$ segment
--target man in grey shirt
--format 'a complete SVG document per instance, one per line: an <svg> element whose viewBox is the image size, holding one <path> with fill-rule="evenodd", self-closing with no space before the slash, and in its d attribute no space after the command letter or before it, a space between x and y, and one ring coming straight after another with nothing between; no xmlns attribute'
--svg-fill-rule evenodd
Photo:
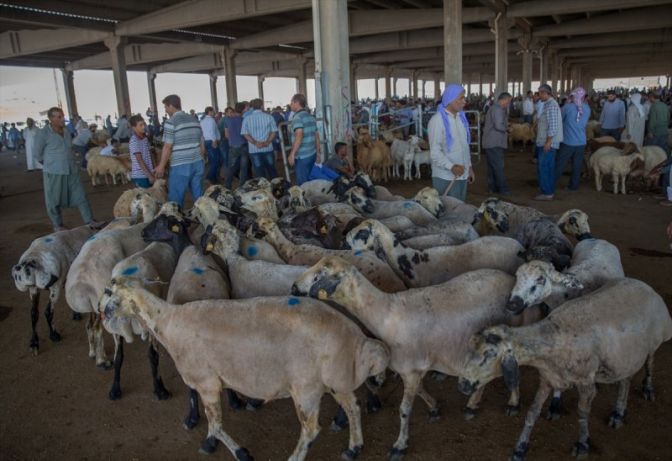
<svg viewBox="0 0 672 461"><path fill-rule="evenodd" d="M487 180L488 184L488 192L505 195L509 195L510 191L507 184L504 172L504 155L508 145L507 139L508 127L508 107L513 97L507 92L503 92L498 96L497 100L492 106L486 114L484 130L482 142L486 155L488 176Z"/></svg>

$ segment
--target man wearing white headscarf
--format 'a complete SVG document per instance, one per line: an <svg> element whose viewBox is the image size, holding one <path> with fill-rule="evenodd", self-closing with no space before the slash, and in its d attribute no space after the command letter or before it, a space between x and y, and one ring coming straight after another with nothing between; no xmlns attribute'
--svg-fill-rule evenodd
<svg viewBox="0 0 672 461"><path fill-rule="evenodd" d="M641 103L641 93L633 93L630 98L630 103L626 115L626 127L621 137L621 141L634 143L640 148L643 144L645 127L646 115L644 108Z"/></svg>

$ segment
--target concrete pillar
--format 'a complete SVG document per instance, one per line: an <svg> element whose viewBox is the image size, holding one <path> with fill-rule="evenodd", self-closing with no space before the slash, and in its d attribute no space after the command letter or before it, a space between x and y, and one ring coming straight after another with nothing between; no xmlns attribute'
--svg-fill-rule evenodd
<svg viewBox="0 0 672 461"><path fill-rule="evenodd" d="M386 67L385 72L385 98L391 98L392 96L392 70L390 67Z"/></svg>
<svg viewBox="0 0 672 461"><path fill-rule="evenodd" d="M379 80L377 76L376 76L374 80L375 84L375 99L378 100L379 98Z"/></svg>
<svg viewBox="0 0 672 461"><path fill-rule="evenodd" d="M540 80L540 85L548 82L548 49L545 45L541 45L539 49L539 55L538 53L539 58Z"/></svg>
<svg viewBox="0 0 672 461"><path fill-rule="evenodd" d="M213 71L209 76L209 80L211 100L211 106L214 108L215 112L218 112L218 106L217 85L216 87L218 75Z"/></svg>
<svg viewBox="0 0 672 461"><path fill-rule="evenodd" d="M74 86L74 71L63 69L61 69L63 76L64 86L68 116L71 119L73 115L78 113L75 91Z"/></svg>
<svg viewBox="0 0 672 461"><path fill-rule="evenodd" d="M117 104L118 114L120 116L124 114L130 117L131 111L130 98L126 71L125 54L126 37L110 36L103 41L110 51L111 55L112 66Z"/></svg>
<svg viewBox="0 0 672 461"><path fill-rule="evenodd" d="M505 14L498 14L496 18L491 22L494 30L495 36L495 96L502 92L508 91L508 28L509 22Z"/></svg>
<svg viewBox="0 0 672 461"><path fill-rule="evenodd" d="M425 99L426 99L426 85L427 81L426 80L422 80L422 98Z"/></svg>
<svg viewBox="0 0 672 461"><path fill-rule="evenodd" d="M398 79L397 77L393 77L392 80L392 96L396 97L397 96L397 87Z"/></svg>
<svg viewBox="0 0 672 461"><path fill-rule="evenodd" d="M221 51L222 55L222 62L224 63L225 71L225 78L227 97L227 106L234 107L238 100L237 92L236 71L235 58L236 52L227 47Z"/></svg>
<svg viewBox="0 0 672 461"><path fill-rule="evenodd" d="M358 93L356 73L357 65L351 62L350 63L350 74L351 96L351 100L357 102L359 98L358 97Z"/></svg>
<svg viewBox="0 0 672 461"><path fill-rule="evenodd" d="M150 107L157 118L158 118L158 108L156 92L155 82L157 74L152 72L147 72L148 91Z"/></svg>
<svg viewBox="0 0 672 461"><path fill-rule="evenodd" d="M347 5L347 0L333 0L326 2L313 2L319 4L319 14L313 13L313 30L319 35L315 42L321 47L320 54L321 85L323 105L331 107L330 133L331 139L325 139L328 146L332 146L338 141L346 142L351 146L352 136L352 126L350 96L351 96L349 38L349 27Z"/></svg>
<svg viewBox="0 0 672 461"><path fill-rule="evenodd" d="M258 93L258 97L263 101L265 101L264 96L264 86L265 76L261 75L258 75L257 77Z"/></svg>
<svg viewBox="0 0 672 461"><path fill-rule="evenodd" d="M462 0L444 0L443 5L443 10L444 56L444 78L447 85L453 83L461 84L462 76Z"/></svg>
<svg viewBox="0 0 672 461"><path fill-rule="evenodd" d="M297 92L300 94L307 95L307 76L306 65L307 59L302 56L298 60L298 67L297 88Z"/></svg>
<svg viewBox="0 0 672 461"><path fill-rule="evenodd" d="M483 95L483 74L479 72L478 77L479 75L479 95Z"/></svg>
<svg viewBox="0 0 672 461"><path fill-rule="evenodd" d="M466 85L466 91L467 95L471 94L471 81L469 80Z"/></svg>
<svg viewBox="0 0 672 461"><path fill-rule="evenodd" d="M441 99L440 83L440 79L438 75L437 74L434 78L434 100Z"/></svg>

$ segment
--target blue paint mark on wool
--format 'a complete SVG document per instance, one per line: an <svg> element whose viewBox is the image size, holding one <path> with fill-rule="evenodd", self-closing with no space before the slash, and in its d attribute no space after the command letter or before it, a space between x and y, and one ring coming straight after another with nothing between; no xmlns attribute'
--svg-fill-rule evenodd
<svg viewBox="0 0 672 461"><path fill-rule="evenodd" d="M96 235L93 235L91 236L86 240L89 241L96 239Z"/></svg>
<svg viewBox="0 0 672 461"><path fill-rule="evenodd" d="M406 201L404 204L404 208L411 208L413 203L414 202Z"/></svg>
<svg viewBox="0 0 672 461"><path fill-rule="evenodd" d="M48 237L43 240L47 243L49 243L53 241L53 238L49 237Z"/></svg>
<svg viewBox="0 0 672 461"><path fill-rule="evenodd" d="M253 246L249 246L251 247L248 247L247 252L248 256L252 257L256 255L258 252L258 251L257 247Z"/></svg>
<svg viewBox="0 0 672 461"><path fill-rule="evenodd" d="M356 250L354 253L355 256L360 256L362 252L361 250Z"/></svg>
<svg viewBox="0 0 672 461"><path fill-rule="evenodd" d="M204 269L197 267L195 267L191 269L193 273L198 274L196 275L201 275L205 272Z"/></svg>
<svg viewBox="0 0 672 461"><path fill-rule="evenodd" d="M137 266L132 266L127 268L122 271L122 275L127 276L132 275L138 272L138 270L139 270Z"/></svg>
<svg viewBox="0 0 672 461"><path fill-rule="evenodd" d="M289 306L294 306L300 304L300 300L298 298L294 297L289 297L287 302Z"/></svg>

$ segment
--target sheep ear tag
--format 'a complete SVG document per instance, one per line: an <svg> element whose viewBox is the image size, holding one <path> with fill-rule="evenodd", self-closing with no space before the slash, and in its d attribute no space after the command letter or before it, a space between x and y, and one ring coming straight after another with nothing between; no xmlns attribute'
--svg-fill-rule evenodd
<svg viewBox="0 0 672 461"><path fill-rule="evenodd" d="M318 293L318 299L322 300L326 300L329 298L325 289L319 289Z"/></svg>
<svg viewBox="0 0 672 461"><path fill-rule="evenodd" d="M180 231L180 226L176 224L175 224L171 227L171 231L174 233L179 233Z"/></svg>
<svg viewBox="0 0 672 461"><path fill-rule="evenodd" d="M214 245L210 242L208 242L205 248L207 252L212 252L213 248L214 250Z"/></svg>

